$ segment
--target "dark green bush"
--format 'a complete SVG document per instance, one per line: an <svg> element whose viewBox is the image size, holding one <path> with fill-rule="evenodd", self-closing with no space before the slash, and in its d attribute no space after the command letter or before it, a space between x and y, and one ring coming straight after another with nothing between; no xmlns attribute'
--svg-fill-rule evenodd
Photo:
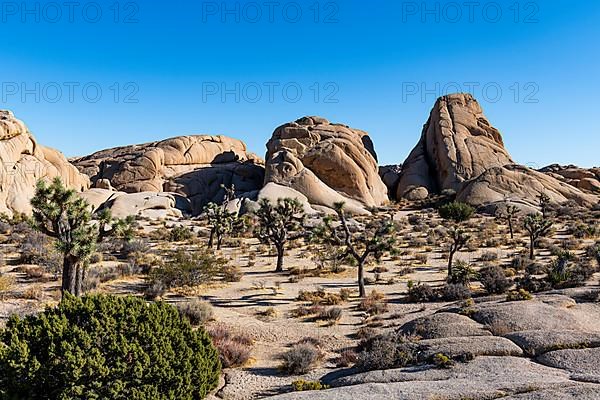
<svg viewBox="0 0 600 400"><path fill-rule="evenodd" d="M490 294L503 294L510 288L511 284L510 280L506 276L504 270L499 266L492 265L481 269L479 273L479 279L482 284L486 290Z"/></svg>
<svg viewBox="0 0 600 400"><path fill-rule="evenodd" d="M193 330L187 320L173 307L164 303L148 303L132 297L93 296L78 298L67 295L57 308L47 308L43 313L23 319L12 317L4 330L0 331L0 398L7 399L193 399L204 398L218 383L220 365L217 352L204 330Z"/></svg>
<svg viewBox="0 0 600 400"><path fill-rule="evenodd" d="M161 284L167 289L186 286L195 286L213 281L222 274L227 263L225 259L215 256L211 250L203 249L197 252L188 252L181 250L176 252L171 259L162 266L156 268L151 271L148 278L150 287Z"/></svg>
<svg viewBox="0 0 600 400"><path fill-rule="evenodd" d="M465 203L457 202L452 202L444 205L439 208L439 213L441 217L447 220L451 220L455 222L462 222L466 221L471 218L474 213L474 208L469 205Z"/></svg>

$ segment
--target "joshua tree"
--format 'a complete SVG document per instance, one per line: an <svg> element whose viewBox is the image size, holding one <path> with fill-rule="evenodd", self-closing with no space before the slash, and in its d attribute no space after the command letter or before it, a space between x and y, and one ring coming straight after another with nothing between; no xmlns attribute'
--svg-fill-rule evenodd
<svg viewBox="0 0 600 400"><path fill-rule="evenodd" d="M530 241L530 259L533 260L535 259L535 249L536 243L539 238L544 236L551 230L552 226L552 221L548 220L541 214L530 214L524 219L523 224L529 235Z"/></svg>
<svg viewBox="0 0 600 400"><path fill-rule="evenodd" d="M274 206L268 199L262 199L259 203L259 209L255 212L258 222L258 226L255 232L256 236L262 243L271 244L276 248L277 254L277 263L276 272L283 272L284 252L286 243L304 236L303 226L304 216L304 210L300 202L295 199L286 198L284 199L278 199Z"/></svg>
<svg viewBox="0 0 600 400"><path fill-rule="evenodd" d="M326 217L322 225L313 231L313 236L326 243L343 247L343 251L339 254L340 258L351 257L356 263L358 267L358 279L359 293L360 297L365 297L366 293L364 279L364 268L371 256L378 260L382 258L385 254L393 250L396 241L394 235L394 227L390 219L376 219L365 226L357 227L353 231L349 225L346 214L344 210L344 203L335 203L335 210L337 214L338 220L335 226L331 217Z"/></svg>
<svg viewBox="0 0 600 400"><path fill-rule="evenodd" d="M235 189L233 185L228 189L224 185L220 185L225 190L225 194L223 204L219 205L211 202L205 206L204 211L207 215L208 223L211 228L208 247L212 248L214 243L215 237L217 242L217 250L221 249L223 239L224 235L229 234L239 225L240 220L237 213L228 211L228 205L235 197Z"/></svg>
<svg viewBox="0 0 600 400"><path fill-rule="evenodd" d="M131 241L133 234L132 229L133 217L122 220L113 220L109 211L106 210L97 215L93 216L88 203L76 194L74 190L68 189L63 186L61 179L57 177L49 186L42 179L38 182L35 195L32 200L34 227L41 232L56 239L56 246L63 256L63 266L61 290L63 295L67 292L77 296L82 295L82 286L85 276L85 270L91 256L94 252L98 243L110 236L117 236ZM96 222L92 222L94 218Z"/></svg>
<svg viewBox="0 0 600 400"><path fill-rule="evenodd" d="M461 250L467 244L470 239L470 235L466 234L462 229L454 227L448 230L448 235L451 240L449 252L448 269L448 275L450 278L453 274L452 268L453 266L453 260L455 253Z"/></svg>
<svg viewBox="0 0 600 400"><path fill-rule="evenodd" d="M506 221L509 227L510 235L511 239L514 239L514 223L516 218L520 212L520 210L517 206L506 203L503 210L498 210L497 214L497 218Z"/></svg>
<svg viewBox="0 0 600 400"><path fill-rule="evenodd" d="M538 196L539 203L540 209L542 213L543 218L547 218L551 200L549 196L544 192L540 192Z"/></svg>

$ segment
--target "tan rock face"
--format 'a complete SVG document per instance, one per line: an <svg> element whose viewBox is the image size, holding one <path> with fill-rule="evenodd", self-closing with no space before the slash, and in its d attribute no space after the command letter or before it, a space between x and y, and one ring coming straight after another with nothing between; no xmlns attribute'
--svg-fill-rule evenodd
<svg viewBox="0 0 600 400"><path fill-rule="evenodd" d="M83 172L89 176L96 187L106 187L107 179L116 190L129 193L152 192L171 192L190 198L193 213L198 214L208 202L222 202L224 194L221 184L229 187L233 184L238 195L259 190L264 179L264 171L262 159L247 151L246 145L242 141L222 136L195 135L171 138L163 141L104 150L72 161Z"/></svg>
<svg viewBox="0 0 600 400"><path fill-rule="evenodd" d="M378 206L387 202L387 188L379 176L376 157L373 145L367 133L338 124L332 124L324 118L316 117L305 117L294 122L286 124L276 129L267 145L265 184L270 182L291 188L305 195L310 204L331 207L337 202L344 201L349 212L366 213L366 207Z"/></svg>
<svg viewBox="0 0 600 400"><path fill-rule="evenodd" d="M579 189L594 194L600 194L600 168L583 169L573 165L563 166L557 164L553 164L540 170L539 171L547 174L555 178Z"/></svg>
<svg viewBox="0 0 600 400"><path fill-rule="evenodd" d="M503 141L499 131L491 125L484 115L481 106L470 94L452 94L438 99L423 130L421 139L404 163L396 197L402 198L419 188L425 188L430 193L440 192L447 189L457 191L463 182L477 177L489 168L514 163L504 147ZM420 189L415 191L421 195L425 192Z"/></svg>
<svg viewBox="0 0 600 400"><path fill-rule="evenodd" d="M11 215L15 212L29 214L31 210L30 201L34 194L37 181L41 179L51 180L58 175L66 185L79 191L87 189L90 183L88 177L82 174L58 151L38 144L23 122L15 118L10 111L0 110L0 213L6 213Z"/></svg>

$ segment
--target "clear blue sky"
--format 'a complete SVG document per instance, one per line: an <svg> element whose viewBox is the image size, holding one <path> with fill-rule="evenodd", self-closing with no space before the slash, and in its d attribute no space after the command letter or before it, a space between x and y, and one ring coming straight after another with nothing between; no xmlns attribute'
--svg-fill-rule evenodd
<svg viewBox="0 0 600 400"><path fill-rule="evenodd" d="M502 132L511 154L518 162L539 167L554 162L599 165L600 131L595 119L598 115L600 56L600 2L559 1L479 1L477 6L468 2L376 1L339 0L335 1L194 1L186 0L125 2L79 0L79 7L60 2L1 2L0 32L2 36L0 108L11 109L28 124L41 143L60 149L69 156L86 154L99 149L195 133L223 134L244 139L252 150L264 156L265 144L276 126L304 115L318 115L370 132L382 163L401 163L417 141L435 98L444 91L471 91L480 100L490 121ZM223 84L229 91L222 99ZM95 96L99 87L103 96Z"/></svg>

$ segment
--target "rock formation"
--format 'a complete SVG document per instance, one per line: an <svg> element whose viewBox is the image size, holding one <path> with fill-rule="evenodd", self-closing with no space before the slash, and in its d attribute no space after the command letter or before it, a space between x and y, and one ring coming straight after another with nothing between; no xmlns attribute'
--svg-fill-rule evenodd
<svg viewBox="0 0 600 400"><path fill-rule="evenodd" d="M158 142L107 149L85 157L74 159L73 162L79 169L90 177L95 187L102 188L113 188L121 192L134 193L152 192L157 193L167 192L177 194L190 200L189 206L185 206L194 214L198 214L208 202L221 202L225 194L221 185L228 187L235 186L236 194L241 196L249 192L254 192L254 197L262 185L264 178L264 169L260 158L249 152L242 141L222 136L196 135L177 137Z"/></svg>
<svg viewBox="0 0 600 400"><path fill-rule="evenodd" d="M377 160L373 145L367 133L341 124L333 124L321 117L305 117L294 122L283 125L276 129L267 145L265 184L272 183L295 190L305 196L311 205L330 208L337 202L345 202L347 210L354 213L367 213L367 208L385 204L388 200L386 187L378 173Z"/></svg>
<svg viewBox="0 0 600 400"><path fill-rule="evenodd" d="M11 111L0 110L0 160L1 164L0 173L0 213L11 215L15 212L29 214L31 210L30 201L34 194L37 181L41 179L50 179L59 176L67 186L80 191L89 188L89 179L68 162L64 155L56 150L38 144L23 122L14 117Z"/></svg>
<svg viewBox="0 0 600 400"><path fill-rule="evenodd" d="M396 194L396 198L406 198L410 200L421 200L431 194L449 191L456 193L459 200L479 206L495 205L506 200L530 209L537 205L540 193L545 192L555 204L572 201L582 206L591 206L599 202L600 197L593 194L596 181L594 172L567 168L554 169L546 174L515 164L505 147L499 131L486 119L478 102L469 94L452 94L438 99L424 128L420 140L403 165Z"/></svg>
<svg viewBox="0 0 600 400"><path fill-rule="evenodd" d="M404 163L397 191L397 198L406 197L412 199L421 198L429 193L437 193L449 189L458 192L463 182L477 177L491 167L512 164L512 160L505 148L499 131L491 125L484 115L479 103L469 94L454 94L438 99L423 130L420 141Z"/></svg>
<svg viewBox="0 0 600 400"><path fill-rule="evenodd" d="M554 164L538 170L555 178L579 189L594 194L600 194L600 168L597 167L588 169L580 168L573 165L565 166L561 166L557 164Z"/></svg>

